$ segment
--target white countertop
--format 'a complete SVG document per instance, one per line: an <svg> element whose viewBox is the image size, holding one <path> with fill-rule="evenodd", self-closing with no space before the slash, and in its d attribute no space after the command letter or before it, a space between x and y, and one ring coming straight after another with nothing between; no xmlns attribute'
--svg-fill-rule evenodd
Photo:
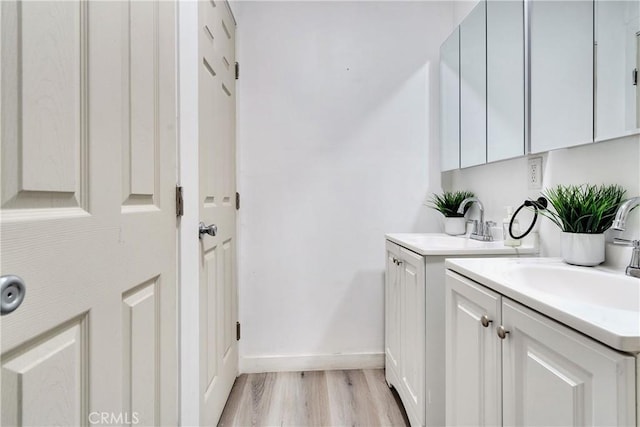
<svg viewBox="0 0 640 427"><path fill-rule="evenodd" d="M558 258L462 258L446 260L445 267L456 272L593 338L617 350L635 353L640 352L640 280L625 276L623 272L596 267L580 267L567 265Z"/></svg>
<svg viewBox="0 0 640 427"><path fill-rule="evenodd" d="M522 245L518 247L512 247L504 246L503 241L483 242L471 239L464 236L451 236L440 233L391 233L386 235L386 239L398 244L419 254L427 256L432 255L449 255L451 256L460 255L504 254L517 256L523 254L533 254L538 253L537 247L530 242L524 241Z"/></svg>

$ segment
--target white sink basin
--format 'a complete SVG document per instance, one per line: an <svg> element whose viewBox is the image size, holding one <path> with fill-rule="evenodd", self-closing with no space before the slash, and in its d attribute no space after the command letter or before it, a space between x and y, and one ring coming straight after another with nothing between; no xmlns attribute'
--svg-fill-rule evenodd
<svg viewBox="0 0 640 427"><path fill-rule="evenodd" d="M640 323L640 280L623 275L591 268L571 266L559 263L521 263L513 264L505 270L504 274L507 279L529 293L539 295L545 295L556 298L619 310L628 310L638 313Z"/></svg>
<svg viewBox="0 0 640 427"><path fill-rule="evenodd" d="M484 285L504 295L563 323L616 349L631 352L640 352L640 279L625 276L622 271L613 271L602 268L582 267L568 265L556 258L497 258L485 259L447 259L447 267Z"/></svg>

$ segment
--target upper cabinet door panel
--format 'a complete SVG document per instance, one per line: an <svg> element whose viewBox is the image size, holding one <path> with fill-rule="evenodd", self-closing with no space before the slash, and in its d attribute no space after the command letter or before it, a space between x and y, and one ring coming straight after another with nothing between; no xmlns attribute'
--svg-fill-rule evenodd
<svg viewBox="0 0 640 427"><path fill-rule="evenodd" d="M460 25L460 91L461 103L460 150L461 168L486 163L486 4L482 0L470 13Z"/></svg>
<svg viewBox="0 0 640 427"><path fill-rule="evenodd" d="M457 27L455 30L443 44L440 50L440 114L441 170L445 171L460 168L460 31Z"/></svg>
<svg viewBox="0 0 640 427"><path fill-rule="evenodd" d="M595 134L597 140L608 139L640 131L639 84L634 85L635 74L640 66L640 2L632 1L598 0L595 7L596 13L596 121Z"/></svg>
<svg viewBox="0 0 640 427"><path fill-rule="evenodd" d="M573 0L560 1L534 0L530 4L530 51L531 151L538 152L587 143L593 140L593 1Z"/></svg>
<svg viewBox="0 0 640 427"><path fill-rule="evenodd" d="M495 161L525 155L525 117L524 49L524 1L487 0L487 31L487 161Z"/></svg>

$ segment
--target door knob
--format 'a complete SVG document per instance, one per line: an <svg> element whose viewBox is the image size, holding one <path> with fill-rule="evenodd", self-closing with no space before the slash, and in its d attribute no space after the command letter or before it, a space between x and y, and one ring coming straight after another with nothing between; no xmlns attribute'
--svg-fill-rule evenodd
<svg viewBox="0 0 640 427"><path fill-rule="evenodd" d="M200 237L201 239L203 234L207 234L212 236L216 236L217 232L217 226L214 224L207 226L203 223L205 222L200 222L199 225L199 239Z"/></svg>
<svg viewBox="0 0 640 427"><path fill-rule="evenodd" d="M26 291L26 286L23 280L19 277L15 275L5 275L0 277L0 314L3 315L11 313L19 307L24 299Z"/></svg>

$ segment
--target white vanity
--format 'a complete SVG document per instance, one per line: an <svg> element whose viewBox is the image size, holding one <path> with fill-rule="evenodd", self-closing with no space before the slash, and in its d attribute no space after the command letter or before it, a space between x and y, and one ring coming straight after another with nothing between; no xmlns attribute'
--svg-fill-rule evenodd
<svg viewBox="0 0 640 427"><path fill-rule="evenodd" d="M607 269L569 266L557 259L545 258L503 259L447 259L446 267L446 425L596 425L619 426L637 425L640 337L640 280Z"/></svg>
<svg viewBox="0 0 640 427"><path fill-rule="evenodd" d="M505 247L502 241L482 242L461 237L454 237L443 234L386 234L385 332L385 366L387 383L395 387L404 405L412 426L443 426L445 422L445 258L458 257L499 257L532 256L538 252L534 245L525 245L517 248Z"/></svg>

